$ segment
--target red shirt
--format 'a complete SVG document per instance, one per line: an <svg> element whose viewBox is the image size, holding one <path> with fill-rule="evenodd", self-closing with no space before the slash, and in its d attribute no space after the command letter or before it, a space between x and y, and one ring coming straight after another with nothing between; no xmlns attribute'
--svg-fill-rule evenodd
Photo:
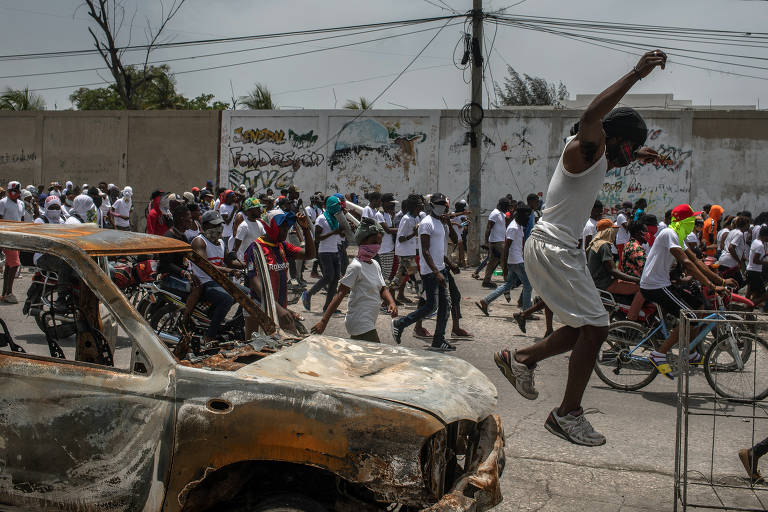
<svg viewBox="0 0 768 512"><path fill-rule="evenodd" d="M253 252L257 246L262 250L270 276L271 284L275 300L279 304L283 307L287 307L287 289L289 277L289 261L303 250L299 247L286 242L282 242L275 244L267 241L260 237L246 249L245 258L249 278L258 275L258 268L255 263Z"/></svg>

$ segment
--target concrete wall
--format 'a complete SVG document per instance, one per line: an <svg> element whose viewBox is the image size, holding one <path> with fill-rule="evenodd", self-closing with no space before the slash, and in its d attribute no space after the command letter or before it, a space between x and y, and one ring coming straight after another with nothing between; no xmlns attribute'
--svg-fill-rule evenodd
<svg viewBox="0 0 768 512"><path fill-rule="evenodd" d="M221 184L232 187L243 182L261 191L271 187L276 190L293 183L306 192L379 190L395 192L401 198L412 192L444 191L453 201L467 194L469 151L468 130L459 123L457 110L377 110L356 118L358 112L346 110L290 111L228 111L221 113L212 111L104 112L0 112L0 185L17 178L23 185L54 180L96 183L101 180L134 187L137 212L141 218L149 194L155 187L179 193L217 177ZM768 174L763 163L768 157L768 113L756 111L644 111L650 133L648 143L666 157L663 165L634 165L609 171L599 196L607 206L645 196L657 215L677 204L690 201L694 207L719 202L733 213L736 209L767 210L762 197L768 192ZM533 109L486 111L483 142L483 207L489 209L507 192L521 198L531 192L544 194L568 133L580 112Z"/></svg>
<svg viewBox="0 0 768 512"><path fill-rule="evenodd" d="M134 188L135 220L143 228L143 213L152 190L183 191L215 178L218 160L219 111L169 111L147 112L119 111L46 111L42 112L0 112L0 185L5 186L9 180L19 180L23 186L54 181L96 184L103 180L120 186L130 185Z"/></svg>
<svg viewBox="0 0 768 512"><path fill-rule="evenodd" d="M277 188L293 183L305 190L362 191L373 189L395 192L400 198L411 192L442 191L456 200L467 194L469 151L468 130L459 123L456 111L396 111L371 111L358 119L356 111L223 112L220 181L234 186L244 180L258 189ZM623 201L647 198L650 211L659 214L680 203L692 202L694 206L719 202L731 210L747 208L756 212L766 208L761 202L762 194L768 186L768 177L758 164L768 155L768 112L647 111L643 113L649 128L648 144L664 156L664 163L651 165L634 164L609 171L599 196L607 208ZM490 209L506 192L521 198L532 192L545 194L548 180L558 161L568 133L581 112L532 109L486 111L483 146L483 208Z"/></svg>

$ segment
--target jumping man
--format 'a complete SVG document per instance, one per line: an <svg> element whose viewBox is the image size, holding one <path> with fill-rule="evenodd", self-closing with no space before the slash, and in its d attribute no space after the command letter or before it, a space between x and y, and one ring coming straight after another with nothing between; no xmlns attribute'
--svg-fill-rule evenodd
<svg viewBox="0 0 768 512"><path fill-rule="evenodd" d="M588 446L597 446L606 443L606 438L595 430L584 416L581 401L600 347L607 335L609 319L586 265L584 248L579 248L578 240L608 169L625 166L637 158L644 163L654 161L659 157L655 151L642 146L647 138L647 127L638 113L630 108L613 109L634 84L649 74L657 66L664 68L667 57L662 51L653 51L645 54L632 70L595 98L572 129L547 191L546 205L524 248L526 270L531 283L543 300L565 325L535 344L518 351L503 350L493 355L497 366L523 397L533 400L539 397L534 385L533 373L537 362L571 350L566 388L561 405L551 411L544 425L550 432L573 443Z"/></svg>

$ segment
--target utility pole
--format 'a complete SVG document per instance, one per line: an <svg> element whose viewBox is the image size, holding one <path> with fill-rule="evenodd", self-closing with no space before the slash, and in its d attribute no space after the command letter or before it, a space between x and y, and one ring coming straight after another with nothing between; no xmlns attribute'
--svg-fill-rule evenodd
<svg viewBox="0 0 768 512"><path fill-rule="evenodd" d="M472 69L471 80L471 115L470 160L468 198L468 205L471 212L471 226L469 233L468 259L470 264L475 265L479 264L480 258L480 247L485 229L482 223L481 210L482 185L481 172L481 155L483 135L482 126L483 109L482 105L483 67L482 45L483 39L483 19L482 0L473 0L471 60Z"/></svg>

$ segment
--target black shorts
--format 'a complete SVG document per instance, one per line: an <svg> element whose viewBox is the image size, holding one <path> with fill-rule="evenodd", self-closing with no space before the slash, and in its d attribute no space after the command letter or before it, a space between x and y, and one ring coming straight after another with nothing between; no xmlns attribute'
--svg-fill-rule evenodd
<svg viewBox="0 0 768 512"><path fill-rule="evenodd" d="M672 286L664 288L650 290L648 289L641 289L642 294L646 301L656 303L660 306L664 315L671 315L678 318L681 310L693 310L700 309L704 301L700 294L689 289L676 286Z"/></svg>
<svg viewBox="0 0 768 512"><path fill-rule="evenodd" d="M753 271L747 270L747 282L750 292L755 293L761 295L765 293L765 283L763 279L763 273L760 271Z"/></svg>

